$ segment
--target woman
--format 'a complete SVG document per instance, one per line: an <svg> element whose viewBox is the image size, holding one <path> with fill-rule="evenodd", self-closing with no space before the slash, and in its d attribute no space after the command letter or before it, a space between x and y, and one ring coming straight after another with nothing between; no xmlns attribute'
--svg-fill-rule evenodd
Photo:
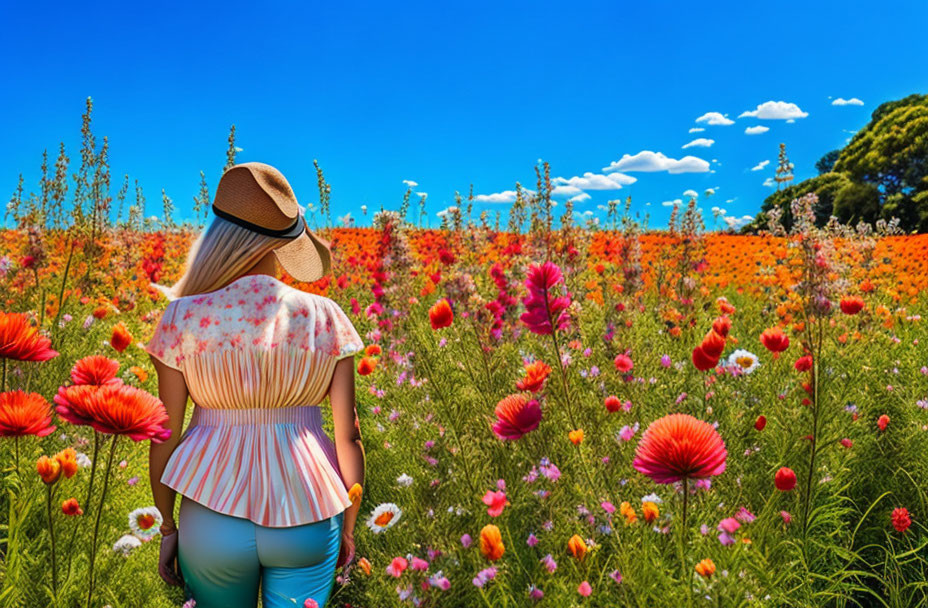
<svg viewBox="0 0 928 608"><path fill-rule="evenodd" d="M171 300L146 348L158 373L159 395L170 415L171 440L151 446L150 473L155 505L163 516L159 572L166 583L185 586L199 608L255 608L260 585L263 608L327 604L337 567L349 564L354 556L353 532L361 500L350 501L348 489L364 481L364 457L355 405L353 355L364 346L346 314L332 300L291 287L277 278L278 262L294 279L310 282L329 273L329 246L310 231L290 186L280 171L261 163L243 163L226 170L218 185L213 208L216 216L191 249L183 277L166 292ZM327 395L332 406L335 446L323 430L320 404ZM195 405L190 424L181 438L188 394ZM177 523L173 519L176 493L182 494Z"/></svg>

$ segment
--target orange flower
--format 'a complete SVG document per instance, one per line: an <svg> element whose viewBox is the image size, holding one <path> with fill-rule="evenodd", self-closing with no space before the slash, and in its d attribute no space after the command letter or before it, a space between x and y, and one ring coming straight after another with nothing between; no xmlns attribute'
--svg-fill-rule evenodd
<svg viewBox="0 0 928 608"><path fill-rule="evenodd" d="M22 313L10 313L0 312L0 358L4 358L22 361L46 361L55 357L60 353L51 348L51 343L49 339L39 333L38 328L31 326L28 317Z"/></svg>
<svg viewBox="0 0 928 608"><path fill-rule="evenodd" d="M633 463L634 468L654 481L661 484L672 483L687 478L704 478L720 474L725 470L727 454L724 443L718 433L712 425L686 414L679 413L665 416L651 423L640 440Z"/></svg>
<svg viewBox="0 0 928 608"><path fill-rule="evenodd" d="M79 505L78 501L74 498L69 498L63 502L61 507L62 511L65 515L71 516L75 516L82 515L83 511Z"/></svg>
<svg viewBox="0 0 928 608"><path fill-rule="evenodd" d="M760 338L763 345L772 353L777 353L785 351L789 345L789 339L779 327L775 327L773 328L769 328L763 331Z"/></svg>
<svg viewBox="0 0 928 608"><path fill-rule="evenodd" d="M453 321L453 312L448 300L444 298L440 300L429 309L429 316L431 325L434 331L451 325Z"/></svg>
<svg viewBox="0 0 928 608"><path fill-rule="evenodd" d="M121 321L114 326L110 341L110 343L114 349L121 353L131 344L133 339L128 329L122 321Z"/></svg>
<svg viewBox="0 0 928 608"><path fill-rule="evenodd" d="M537 360L525 365L525 377L517 382L516 385L519 390L528 391L535 393L539 391L543 386L551 371L551 367L539 360Z"/></svg>
<svg viewBox="0 0 928 608"><path fill-rule="evenodd" d="M97 386L112 383L117 384L123 382L115 376L119 366L119 362L113 359L100 355L90 355L78 360L73 366L70 374L73 384L78 385L93 385Z"/></svg>
<svg viewBox="0 0 928 608"><path fill-rule="evenodd" d="M357 370L359 375L364 376L369 375L376 369L377 363L376 359L368 356L363 356L359 363Z"/></svg>
<svg viewBox="0 0 928 608"><path fill-rule="evenodd" d="M130 372L134 374L139 381L143 383L147 380L148 376L147 371L142 368L138 366L131 366L129 369Z"/></svg>
<svg viewBox="0 0 928 608"><path fill-rule="evenodd" d="M382 350L380 345L376 344L369 344L365 349L365 355L373 357L381 354Z"/></svg>
<svg viewBox="0 0 928 608"><path fill-rule="evenodd" d="M488 524L481 529L480 538L480 550L486 559L491 561L495 561L501 558L505 552L505 548L502 541L500 531L498 527L492 524Z"/></svg>
<svg viewBox="0 0 928 608"><path fill-rule="evenodd" d="M169 419L163 403L152 395L140 389L124 384L107 384L102 386L80 385L61 387L54 398L59 416L73 424L91 426L100 433L125 435L136 441L149 439L158 444L170 436L171 430L165 426Z"/></svg>
<svg viewBox="0 0 928 608"><path fill-rule="evenodd" d="M348 493L349 498L354 505L360 502L362 495L362 486L358 483L354 483L349 490Z"/></svg>
<svg viewBox="0 0 928 608"><path fill-rule="evenodd" d="M61 467L59 463L56 459L43 455L38 460L36 464L36 469L45 484L51 485L58 481L61 473Z"/></svg>
<svg viewBox="0 0 928 608"><path fill-rule="evenodd" d="M642 510L645 521L650 524L658 518L660 514L657 504L651 501L645 501L642 505Z"/></svg>
<svg viewBox="0 0 928 608"><path fill-rule="evenodd" d="M620 513L626 520L626 525L634 524L637 520L637 514L634 509L629 502L625 501L620 504Z"/></svg>
<svg viewBox="0 0 928 608"><path fill-rule="evenodd" d="M21 390L0 393L0 437L15 437L29 435L40 437L46 436L55 430L56 426L52 424L50 404L39 393L27 393Z"/></svg>
<svg viewBox="0 0 928 608"><path fill-rule="evenodd" d="M55 454L54 459L58 462L65 477L69 479L77 473L78 465L76 458L76 453L74 449L69 447Z"/></svg>
<svg viewBox="0 0 928 608"><path fill-rule="evenodd" d="M714 563L711 559L707 558L696 564L695 569L698 574L703 577L707 579L712 577L716 570L716 568Z"/></svg>
<svg viewBox="0 0 928 608"><path fill-rule="evenodd" d="M366 557L361 557L358 562L358 566L364 571L365 575L370 576L372 568L370 561Z"/></svg>
<svg viewBox="0 0 928 608"><path fill-rule="evenodd" d="M569 432L569 439L573 444L578 445L583 441L584 437L584 433L582 429L577 429Z"/></svg>
<svg viewBox="0 0 928 608"><path fill-rule="evenodd" d="M587 552L588 548L582 537L576 534L574 534L568 541L568 548L571 553L576 559L581 560Z"/></svg>

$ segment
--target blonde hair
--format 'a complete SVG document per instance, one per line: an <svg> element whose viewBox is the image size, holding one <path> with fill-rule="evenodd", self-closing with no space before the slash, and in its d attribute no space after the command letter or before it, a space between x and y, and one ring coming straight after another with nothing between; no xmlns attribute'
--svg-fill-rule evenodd
<svg viewBox="0 0 928 608"><path fill-rule="evenodd" d="M162 292L170 301L185 296L210 292L221 288L250 270L268 253L289 240L267 236L247 229L214 215L212 222L198 237L189 250L181 278L170 287L155 283L151 285Z"/></svg>

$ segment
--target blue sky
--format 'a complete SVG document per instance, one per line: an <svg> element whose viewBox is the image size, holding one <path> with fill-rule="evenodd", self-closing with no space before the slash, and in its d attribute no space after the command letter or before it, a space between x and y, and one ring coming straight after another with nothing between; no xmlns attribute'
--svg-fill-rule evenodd
<svg viewBox="0 0 928 608"><path fill-rule="evenodd" d="M652 227L665 226L672 202L695 190L711 228L713 205L735 218L754 214L771 189L763 183L775 173L778 143L785 142L798 180L815 175L814 163L864 125L879 102L928 91L928 45L923 44L928 5L925 1L854 3L536 2L470 2L460 6L440 2L146 3L5 3L0 14L5 26L1 39L0 176L5 201L23 172L27 189L37 190L42 149L53 155L63 140L75 166L79 157L80 118L87 95L95 99L95 134L109 136L115 193L125 172L145 188L148 215L161 214L161 188L174 199L180 218L189 217L202 169L213 193L224 163L228 126L236 124L240 161L259 160L281 168L303 204L318 201L312 159L318 159L332 187L333 217L350 213L361 223L370 223L360 209L398 208L409 179L427 196L431 221L473 182L479 209L506 210L516 181L534 189L534 163L546 159L559 179L559 201L575 195L576 211L605 215L598 207L610 199L632 196L633 210L650 214Z"/></svg>

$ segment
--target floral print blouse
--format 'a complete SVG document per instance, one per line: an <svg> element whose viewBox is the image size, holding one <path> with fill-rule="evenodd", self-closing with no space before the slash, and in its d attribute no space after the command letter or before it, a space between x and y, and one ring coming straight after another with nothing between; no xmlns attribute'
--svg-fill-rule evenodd
<svg viewBox="0 0 928 608"><path fill-rule="evenodd" d="M331 517L351 505L338 468L334 445L323 429L319 404L327 394L337 361L363 350L363 342L345 312L332 299L296 289L268 274L253 274L240 277L219 290L175 299L168 304L145 351L183 374L194 406L193 418L167 465L161 481L189 498L221 513L246 518L263 526L280 527L299 525Z"/></svg>

